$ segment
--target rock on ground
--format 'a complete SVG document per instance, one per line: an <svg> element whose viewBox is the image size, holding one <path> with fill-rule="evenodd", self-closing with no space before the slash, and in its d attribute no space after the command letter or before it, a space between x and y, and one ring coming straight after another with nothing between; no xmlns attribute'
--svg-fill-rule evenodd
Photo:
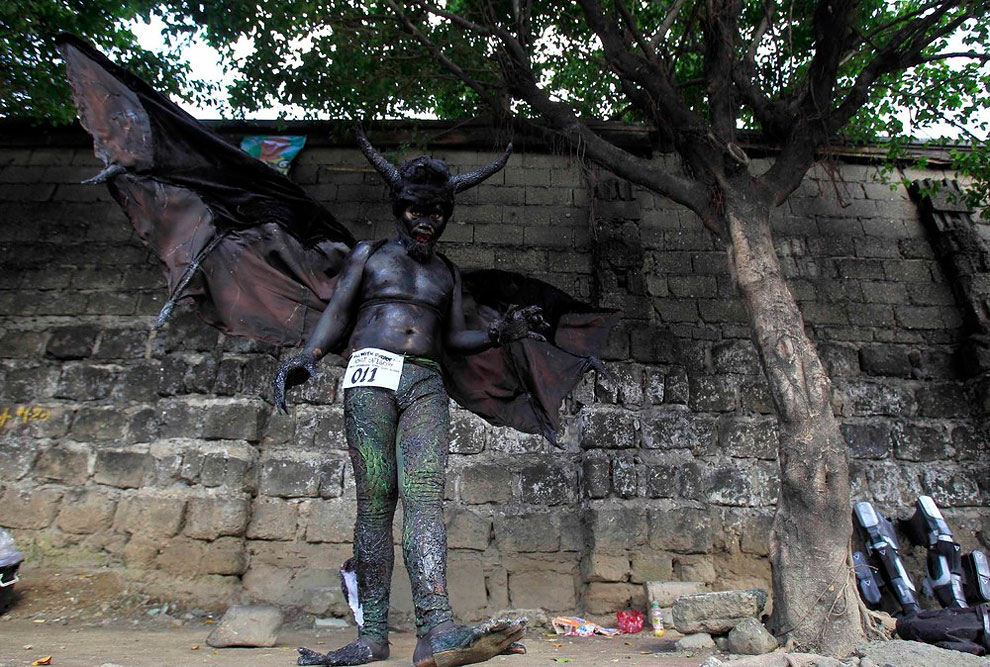
<svg viewBox="0 0 990 667"><path fill-rule="evenodd" d="M761 622L754 618L746 618L739 622L728 634L727 645L728 650L733 653L747 655L760 655L768 653L778 648L778 641L764 626Z"/></svg>
<svg viewBox="0 0 990 667"><path fill-rule="evenodd" d="M282 611L278 607L269 605L247 605L243 606L233 606L228 609L206 640L207 644L215 648L230 647L270 647L275 645L278 633L283 621Z"/></svg>
<svg viewBox="0 0 990 667"><path fill-rule="evenodd" d="M724 665L728 667L849 667L852 663L821 655L813 654L779 652L775 653L734 660L721 661L716 658L709 658L702 667L720 667Z"/></svg>
<svg viewBox="0 0 990 667"><path fill-rule="evenodd" d="M712 648L715 648L715 643L710 634L706 633L697 633L684 636L675 642L675 647L677 651L687 651Z"/></svg>
<svg viewBox="0 0 990 667"><path fill-rule="evenodd" d="M856 649L856 655L844 660L815 654L778 652L735 660L723 660L712 656L701 667L851 667L855 666L862 667L990 667L990 658L980 657L958 651L948 650L924 643L902 640L875 641Z"/></svg>
<svg viewBox="0 0 990 667"><path fill-rule="evenodd" d="M725 591L681 597L674 602L672 616L674 628L679 632L686 634L705 632L712 634L725 634L745 618L758 618L767 602L767 593L762 588L742 591Z"/></svg>
<svg viewBox="0 0 990 667"><path fill-rule="evenodd" d="M895 640L874 642L857 648L856 654L863 658L868 658L878 665L882 666L889 664L899 667L932 667L936 665L945 665L953 667L990 667L990 658L980 657L963 652L945 649L921 642L896 639Z"/></svg>

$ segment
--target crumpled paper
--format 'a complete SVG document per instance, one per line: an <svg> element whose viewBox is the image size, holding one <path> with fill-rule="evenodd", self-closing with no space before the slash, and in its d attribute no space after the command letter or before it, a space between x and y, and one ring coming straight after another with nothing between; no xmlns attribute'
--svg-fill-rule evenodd
<svg viewBox="0 0 990 667"><path fill-rule="evenodd" d="M606 628L579 617L561 617L552 618L551 624L555 633L559 635L588 637L596 634L608 637L614 636L620 634L619 630L612 628Z"/></svg>

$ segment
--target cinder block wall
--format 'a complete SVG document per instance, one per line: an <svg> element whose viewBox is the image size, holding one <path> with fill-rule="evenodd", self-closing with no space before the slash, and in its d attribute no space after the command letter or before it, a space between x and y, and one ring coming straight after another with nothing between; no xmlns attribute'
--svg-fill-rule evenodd
<svg viewBox="0 0 990 667"><path fill-rule="evenodd" d="M149 329L166 295L160 271L104 189L77 184L100 169L83 135L8 136L0 149L0 526L11 527L32 568L112 567L155 596L218 607L242 600L270 601L322 615L345 615L336 570L350 554L354 487L347 459L337 387L342 370L329 359L323 377L294 394L291 416L272 413L269 382L283 349L221 335L181 309L163 331ZM687 211L563 156L533 151L515 155L505 170L462 197L442 242L444 251L461 266L491 266L527 272L585 299L622 308L627 316L608 343L607 364L619 380L614 386L590 374L565 402L560 446L489 424L461 409L454 410L447 488L451 595L461 618L474 619L509 607L597 615L641 603L646 580L701 580L715 589L768 585L767 536L777 493L776 430L771 401L728 274L725 252ZM816 169L774 217L778 254L835 385L834 405L850 447L854 499L870 499L888 513L904 515L919 492L935 496L965 550L988 545L990 484L983 381L965 378L954 359L965 332L962 316L906 191L874 183L872 168L850 164ZM362 238L380 238L394 231L383 185L356 149L318 145L300 154L292 176ZM490 161L493 153L438 148L458 172ZM392 602L400 622L412 611L407 581L399 557Z"/></svg>

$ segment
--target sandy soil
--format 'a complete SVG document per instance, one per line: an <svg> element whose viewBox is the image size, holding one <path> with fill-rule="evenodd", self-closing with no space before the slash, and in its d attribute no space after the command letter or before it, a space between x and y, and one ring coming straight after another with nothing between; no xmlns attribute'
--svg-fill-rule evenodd
<svg viewBox="0 0 990 667"><path fill-rule="evenodd" d="M304 646L324 652L353 640L353 628L315 630L306 618L288 619L275 647L248 649L213 649L205 641L219 614L164 604L132 590L113 572L94 570L71 572L25 572L16 587L15 604L0 617L0 667L23 667L49 655L54 667L151 667L197 665L270 667L295 665L295 647ZM646 633L609 638L567 638L553 636L541 628L531 629L526 637L527 656L500 656L486 664L516 667L563 664L586 667L616 664L632 666L696 667L710 654L706 652L688 653L674 651L675 633L657 639ZM410 666L415 637L411 631L392 633L392 659L378 664Z"/></svg>

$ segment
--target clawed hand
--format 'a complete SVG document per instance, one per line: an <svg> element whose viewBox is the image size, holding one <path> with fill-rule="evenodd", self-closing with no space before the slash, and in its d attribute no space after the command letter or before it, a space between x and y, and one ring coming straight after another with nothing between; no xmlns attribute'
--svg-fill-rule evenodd
<svg viewBox="0 0 990 667"><path fill-rule="evenodd" d="M272 382L273 396L276 408L284 414L288 413L285 400L286 390L294 386L300 385L319 374L316 365L316 358L311 352L304 352L286 359L280 366Z"/></svg>
<svg viewBox="0 0 990 667"><path fill-rule="evenodd" d="M491 325L489 335L498 345L527 338L542 341L547 340L544 334L539 333L548 331L550 327L543 317L542 309L538 306L532 306L520 307L516 305L510 305L505 314Z"/></svg>

